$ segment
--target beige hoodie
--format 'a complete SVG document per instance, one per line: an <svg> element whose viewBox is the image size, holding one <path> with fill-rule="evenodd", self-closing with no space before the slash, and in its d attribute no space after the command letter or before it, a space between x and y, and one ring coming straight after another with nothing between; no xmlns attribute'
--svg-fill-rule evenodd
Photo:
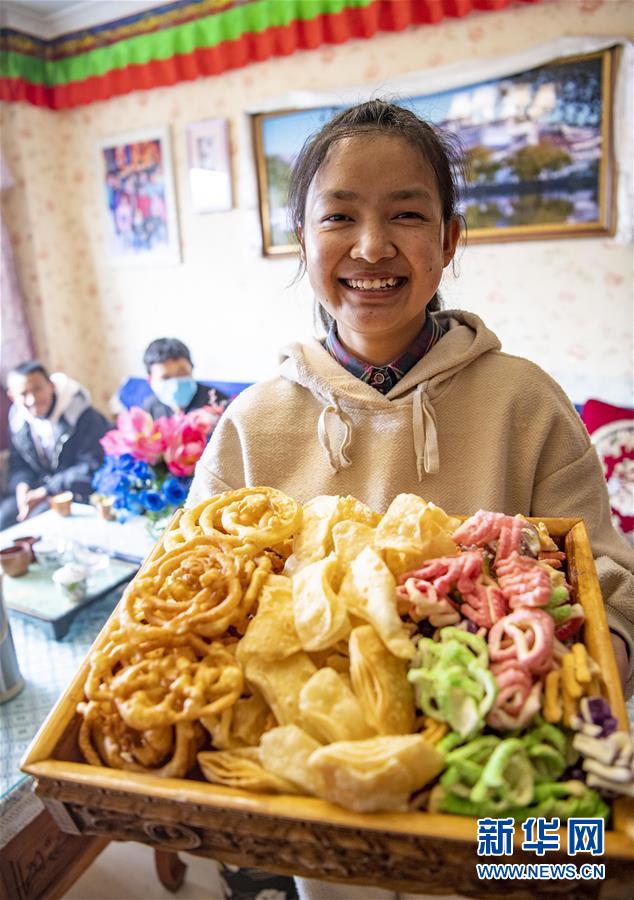
<svg viewBox="0 0 634 900"><path fill-rule="evenodd" d="M452 514L469 515L482 508L529 516L583 516L589 530L612 628L626 638L634 662L634 552L612 527L607 493L601 465L577 412L559 386L537 366L527 360L501 353L498 338L474 314L455 310L435 313L449 332L385 396L349 373L316 341L286 347L277 377L244 390L226 410L195 472L187 506L216 493L249 485L270 485L303 502L318 494L351 494L382 513L398 492L416 493Z"/></svg>

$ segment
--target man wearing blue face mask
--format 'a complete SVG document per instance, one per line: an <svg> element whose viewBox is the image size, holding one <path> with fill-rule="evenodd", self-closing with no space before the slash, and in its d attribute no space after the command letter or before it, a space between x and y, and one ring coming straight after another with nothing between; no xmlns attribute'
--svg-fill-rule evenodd
<svg viewBox="0 0 634 900"><path fill-rule="evenodd" d="M219 402L228 399L222 392L215 390L213 398L210 398L210 388L196 381L193 377L193 365L188 347L180 340L173 338L160 338L151 342L145 351L143 359L148 375L148 380L153 392L144 403L144 407L155 419L161 416L171 416L178 412L187 412L207 405L211 402Z"/></svg>

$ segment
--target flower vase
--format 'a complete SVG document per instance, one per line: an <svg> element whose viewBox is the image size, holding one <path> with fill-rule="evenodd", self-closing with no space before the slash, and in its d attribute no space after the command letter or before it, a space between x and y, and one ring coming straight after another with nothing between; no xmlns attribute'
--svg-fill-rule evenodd
<svg viewBox="0 0 634 900"><path fill-rule="evenodd" d="M172 517L172 511L170 513L159 518L148 518L146 526L147 533L156 543L161 539Z"/></svg>

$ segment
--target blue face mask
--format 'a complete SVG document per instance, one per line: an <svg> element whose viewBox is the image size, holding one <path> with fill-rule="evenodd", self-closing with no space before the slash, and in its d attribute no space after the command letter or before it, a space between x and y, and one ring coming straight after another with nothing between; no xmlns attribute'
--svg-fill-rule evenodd
<svg viewBox="0 0 634 900"><path fill-rule="evenodd" d="M152 388L155 394L161 402L173 409L186 409L193 398L197 390L197 383L192 377L173 377L152 384Z"/></svg>

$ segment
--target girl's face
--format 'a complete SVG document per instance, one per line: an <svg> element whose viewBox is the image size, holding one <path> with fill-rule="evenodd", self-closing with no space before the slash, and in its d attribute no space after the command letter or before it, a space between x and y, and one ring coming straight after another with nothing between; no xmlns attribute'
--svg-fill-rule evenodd
<svg viewBox="0 0 634 900"><path fill-rule="evenodd" d="M376 364L393 360L414 339L425 319L425 308L437 290L443 271L453 257L459 235L457 219L444 228L442 207L434 172L408 140L394 135L376 134L351 137L335 142L313 180L307 195L304 227L300 236L308 277L318 300L337 321L339 339L354 353Z"/></svg>

